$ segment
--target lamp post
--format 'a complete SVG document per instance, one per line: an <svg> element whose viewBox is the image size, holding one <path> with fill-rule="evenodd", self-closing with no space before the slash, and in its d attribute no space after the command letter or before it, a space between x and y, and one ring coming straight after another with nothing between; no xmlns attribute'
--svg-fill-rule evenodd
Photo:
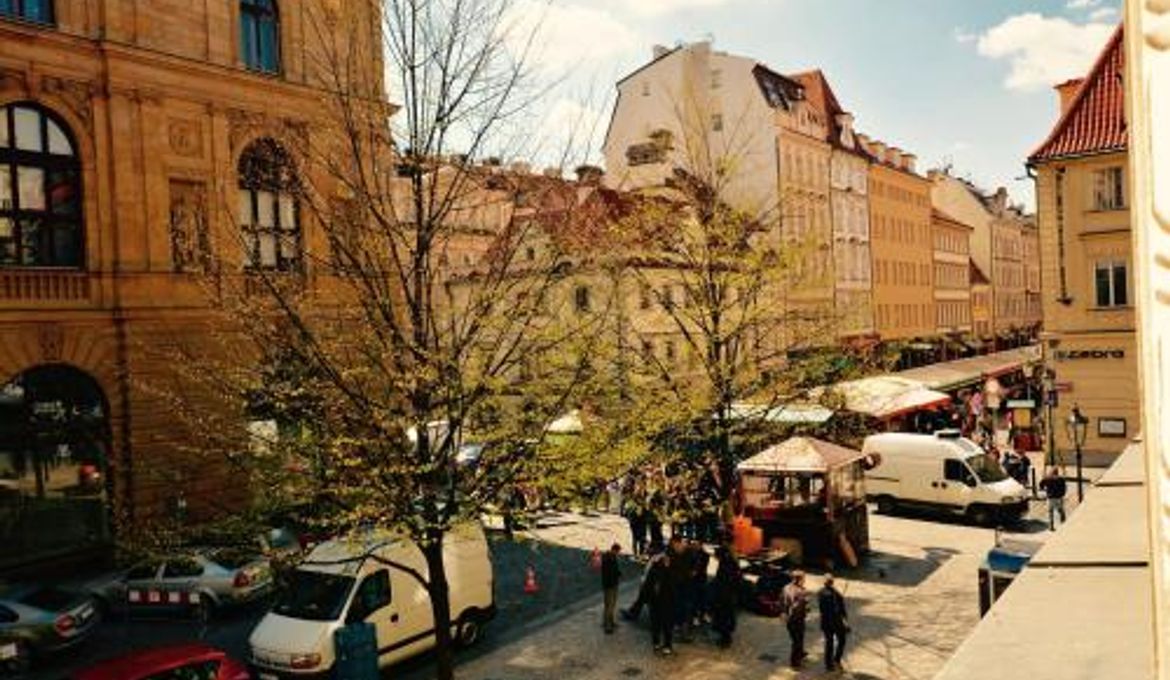
<svg viewBox="0 0 1170 680"><path fill-rule="evenodd" d="M1074 405L1068 418L1066 424L1068 437L1075 448L1077 477L1078 504L1083 500L1082 450L1087 436L1088 420L1081 412L1078 405Z"/></svg>

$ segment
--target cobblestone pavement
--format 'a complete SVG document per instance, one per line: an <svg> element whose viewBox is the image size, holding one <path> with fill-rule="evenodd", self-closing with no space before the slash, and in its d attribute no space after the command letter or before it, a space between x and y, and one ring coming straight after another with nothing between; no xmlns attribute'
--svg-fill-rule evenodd
<svg viewBox="0 0 1170 680"><path fill-rule="evenodd" d="M722 651L702 634L689 644L677 643L675 657L661 658L651 654L647 624L623 624L616 635L606 636L600 628L600 603L595 597L589 606L475 658L464 659L458 671L462 680L612 680L618 678L710 680L732 678L794 678L839 677L925 680L933 676L978 622L977 568L995 542L994 530L974 527L936 517L870 515L871 554L863 567L836 575L847 599L852 627L843 674L822 671L821 636L815 614L810 618L807 645L811 656L807 667L799 672L786 667L790 648L782 622L741 612L734 647ZM624 528L615 517L574 525L568 524L552 539L588 543L586 535L608 525L611 534L624 536ZM1043 503L1034 501L1030 520L1016 528L1021 538L1043 541L1049 534L1043 521ZM822 575L813 572L809 577L810 589L820 588ZM624 590L622 603L628 603L635 593L631 583Z"/></svg>

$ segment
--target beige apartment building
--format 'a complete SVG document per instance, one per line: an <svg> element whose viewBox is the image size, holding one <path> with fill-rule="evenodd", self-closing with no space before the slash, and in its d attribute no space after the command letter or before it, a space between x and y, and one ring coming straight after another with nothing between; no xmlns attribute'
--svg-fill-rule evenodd
<svg viewBox="0 0 1170 680"><path fill-rule="evenodd" d="M934 246L933 286L937 334L942 335L968 334L973 330L972 315L970 256L970 237L973 229L937 209L932 209L932 234Z"/></svg>
<svg viewBox="0 0 1170 680"><path fill-rule="evenodd" d="M1054 373L1059 396L1055 422L1065 423L1074 404L1090 422L1086 451L1114 455L1120 453L1139 428L1139 401L1131 268L1132 251L1127 131L1124 96L1124 61L1122 32L1119 27L1086 77L1058 85L1061 105L1059 118L1048 136L1027 160L1036 180L1046 358ZM1071 447L1061 427L1056 428L1057 449L1067 452Z"/></svg>
<svg viewBox="0 0 1170 680"><path fill-rule="evenodd" d="M932 184L931 196L934 207L951 217L971 227L971 261L982 277L990 281L990 323L984 326L976 322L973 329L980 340L999 344L1015 343L1034 334L1042 318L1034 307L1030 312L1027 304L1028 280L1024 254L1027 243L1036 244L1034 221L1011 203L1006 189L1000 188L989 195L967 180L956 177L947 170L932 170L928 174ZM1039 293L1038 284L1032 291L1034 301Z"/></svg>
<svg viewBox="0 0 1170 680"><path fill-rule="evenodd" d="M972 259L969 268L971 295L971 313L973 344L982 343L982 338L993 338L992 293L992 285L990 280Z"/></svg>

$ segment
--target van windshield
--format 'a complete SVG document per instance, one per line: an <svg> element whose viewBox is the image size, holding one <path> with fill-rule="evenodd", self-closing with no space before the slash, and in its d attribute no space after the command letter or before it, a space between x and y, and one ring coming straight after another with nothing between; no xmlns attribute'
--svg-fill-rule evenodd
<svg viewBox="0 0 1170 680"><path fill-rule="evenodd" d="M339 618L355 581L354 577L299 569L292 573L288 587L284 589L273 608L273 612L287 617L319 621L335 620Z"/></svg>
<svg viewBox="0 0 1170 680"><path fill-rule="evenodd" d="M1001 481L1009 477L998 461L988 454L983 453L966 458L966 463L973 470L981 483L993 483Z"/></svg>

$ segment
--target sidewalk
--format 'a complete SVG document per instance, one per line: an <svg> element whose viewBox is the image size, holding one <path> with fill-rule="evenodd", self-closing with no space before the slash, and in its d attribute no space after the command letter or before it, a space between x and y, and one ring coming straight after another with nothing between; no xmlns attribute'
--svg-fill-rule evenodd
<svg viewBox="0 0 1170 680"><path fill-rule="evenodd" d="M854 631L847 646L844 673L825 673L822 661L823 640L815 611L810 617L806 643L810 656L807 667L799 672L788 668L789 643L782 621L740 612L734 645L728 651L717 648L705 632L698 634L694 643L675 643L676 656L663 659L652 654L646 617L638 624L622 622L616 635L605 635L601 629L601 603L598 595L581 609L461 664L458 673L461 680L613 680L622 677L670 680L723 680L734 677L775 679L837 677L929 680L941 667L978 621L977 568L994 541L994 531L961 525L875 515L870 517L873 549L864 568L838 575L838 584L845 594ZM619 604L628 605L634 597L634 585L626 585ZM821 586L821 575L810 574L807 585L813 593Z"/></svg>

